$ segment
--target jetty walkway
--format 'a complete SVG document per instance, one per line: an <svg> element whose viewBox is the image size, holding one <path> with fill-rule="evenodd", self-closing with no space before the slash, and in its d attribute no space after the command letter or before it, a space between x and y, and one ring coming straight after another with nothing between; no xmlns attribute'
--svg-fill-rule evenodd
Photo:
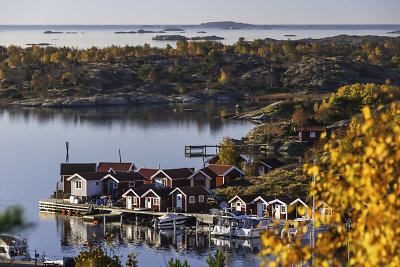
<svg viewBox="0 0 400 267"><path fill-rule="evenodd" d="M93 220L99 217L103 218L104 215L109 218L116 217L120 218L120 216L124 214L127 215L145 216L149 217L162 216L168 214L168 212L158 212L150 210L136 210L117 207L111 207L102 205L90 204L75 204L65 201L61 199L41 199L39 202L39 211L46 212L60 212L60 214L63 210L68 214L69 211L71 213L69 215L81 214L82 215L88 211L91 207L101 212L103 214L95 215L86 215L82 217L87 220ZM213 220L216 215L197 213L185 213L173 212L176 214L184 215L190 217L194 217L199 223L206 224L213 224Z"/></svg>

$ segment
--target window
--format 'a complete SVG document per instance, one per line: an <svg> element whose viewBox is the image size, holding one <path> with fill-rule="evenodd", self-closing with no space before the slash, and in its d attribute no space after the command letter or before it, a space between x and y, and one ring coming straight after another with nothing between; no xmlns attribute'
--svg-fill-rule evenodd
<svg viewBox="0 0 400 267"><path fill-rule="evenodd" d="M234 208L235 207L235 203L231 203L231 207Z"/></svg>
<svg viewBox="0 0 400 267"><path fill-rule="evenodd" d="M286 206L282 205L281 208L281 213L286 213Z"/></svg>
<svg viewBox="0 0 400 267"><path fill-rule="evenodd" d="M263 206L263 210L267 210L267 206L269 205L264 203Z"/></svg>
<svg viewBox="0 0 400 267"><path fill-rule="evenodd" d="M189 203L195 203L195 196L189 196Z"/></svg>
<svg viewBox="0 0 400 267"><path fill-rule="evenodd" d="M137 205L137 197L133 197L133 201L134 205Z"/></svg>
<svg viewBox="0 0 400 267"><path fill-rule="evenodd" d="M153 198L153 205L159 205L160 201L159 202L159 198Z"/></svg>
<svg viewBox="0 0 400 267"><path fill-rule="evenodd" d="M96 185L99 185L99 182L96 182Z"/></svg>
<svg viewBox="0 0 400 267"><path fill-rule="evenodd" d="M82 181L76 181L76 187L77 189L81 189L82 187Z"/></svg>
<svg viewBox="0 0 400 267"><path fill-rule="evenodd" d="M235 204L239 207L241 206L241 203L239 201Z"/></svg>
<svg viewBox="0 0 400 267"><path fill-rule="evenodd" d="M116 189L118 188L118 184L115 182L113 182L113 188Z"/></svg>
<svg viewBox="0 0 400 267"><path fill-rule="evenodd" d="M316 137L316 133L314 132L310 132L310 138L315 138Z"/></svg>
<svg viewBox="0 0 400 267"><path fill-rule="evenodd" d="M199 195L199 203L203 203L204 201L204 195Z"/></svg>
<svg viewBox="0 0 400 267"><path fill-rule="evenodd" d="M162 179L162 183L163 187L167 187L167 179Z"/></svg>
<svg viewBox="0 0 400 267"><path fill-rule="evenodd" d="M128 185L130 188L135 187L135 182L129 182L129 185Z"/></svg>

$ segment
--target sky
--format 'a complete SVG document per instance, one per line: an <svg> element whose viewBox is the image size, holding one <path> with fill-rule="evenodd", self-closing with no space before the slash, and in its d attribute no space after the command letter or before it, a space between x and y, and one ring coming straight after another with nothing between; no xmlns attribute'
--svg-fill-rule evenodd
<svg viewBox="0 0 400 267"><path fill-rule="evenodd" d="M0 25L18 25L97 24L196 24L213 21L231 21L255 24L400 24L400 0L195 0L50 0L0 0Z"/></svg>

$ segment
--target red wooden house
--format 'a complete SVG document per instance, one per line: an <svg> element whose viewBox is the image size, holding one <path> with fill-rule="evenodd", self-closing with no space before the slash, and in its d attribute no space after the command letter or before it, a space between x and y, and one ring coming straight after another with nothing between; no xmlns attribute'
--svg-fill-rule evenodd
<svg viewBox="0 0 400 267"><path fill-rule="evenodd" d="M144 199L141 198L141 197L145 192L149 190L149 188L131 188L123 194L122 197L126 198L126 209L144 208Z"/></svg>
<svg viewBox="0 0 400 267"><path fill-rule="evenodd" d="M149 181L143 176L137 172L129 172L127 173L110 173L103 178L102 179L104 186L104 194L109 195L115 198L121 198L123 194L131 188L140 188Z"/></svg>
<svg viewBox="0 0 400 267"><path fill-rule="evenodd" d="M237 195L227 202L230 204L233 211L240 211L244 212L249 215L251 214L255 214L256 213L256 209L255 211L254 208L252 201L259 196L257 195Z"/></svg>
<svg viewBox="0 0 400 267"><path fill-rule="evenodd" d="M231 165L221 165L211 164L206 167L201 169L189 176L190 184L191 186L200 185L204 186L207 189L212 189L222 185L229 181L231 181L237 178L242 178L245 174L243 171L236 167Z"/></svg>
<svg viewBox="0 0 400 267"><path fill-rule="evenodd" d="M202 186L188 186L184 187L178 187L173 190L170 194L172 203L171 208L177 211L192 212L199 212L203 211L207 209L207 199L209 192Z"/></svg>
<svg viewBox="0 0 400 267"><path fill-rule="evenodd" d="M150 188L152 189L148 189L145 193L143 193L141 197L141 201L143 201L143 207L149 209L156 211L161 211L165 212L166 211L171 210L171 198L170 193L171 193L173 189L169 188Z"/></svg>
<svg viewBox="0 0 400 267"><path fill-rule="evenodd" d="M137 171L141 174L146 178L149 180L150 180L152 176L160 170L160 169L145 168L141 168Z"/></svg>
<svg viewBox="0 0 400 267"><path fill-rule="evenodd" d="M331 129L326 127L327 126L306 126L304 127L295 127L295 131L299 134L299 141L302 142L313 142L317 141L321 138L321 134L325 132L325 138L328 139L331 133Z"/></svg>
<svg viewBox="0 0 400 267"><path fill-rule="evenodd" d="M151 180L155 185L155 186L159 188L164 187L173 188L185 186L190 186L190 182L187 178L193 174L193 170L188 168L180 168L178 169L168 169L158 170L155 174L151 176Z"/></svg>

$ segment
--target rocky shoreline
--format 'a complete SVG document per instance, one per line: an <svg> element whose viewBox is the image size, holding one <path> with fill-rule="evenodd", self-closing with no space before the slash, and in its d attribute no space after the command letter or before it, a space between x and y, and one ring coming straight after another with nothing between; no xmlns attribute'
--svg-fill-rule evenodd
<svg viewBox="0 0 400 267"><path fill-rule="evenodd" d="M192 104L215 103L229 103L241 101L243 100L244 96L238 95L228 96L230 95L225 96L221 94L217 94L212 96L195 96L189 95L173 96L169 97L165 96L151 96L144 94L132 93L130 94L117 94L106 96L78 97L67 97L47 99L40 98L20 100L8 103L8 106L13 107L27 107L50 108L65 108L88 107L115 106L150 104Z"/></svg>

